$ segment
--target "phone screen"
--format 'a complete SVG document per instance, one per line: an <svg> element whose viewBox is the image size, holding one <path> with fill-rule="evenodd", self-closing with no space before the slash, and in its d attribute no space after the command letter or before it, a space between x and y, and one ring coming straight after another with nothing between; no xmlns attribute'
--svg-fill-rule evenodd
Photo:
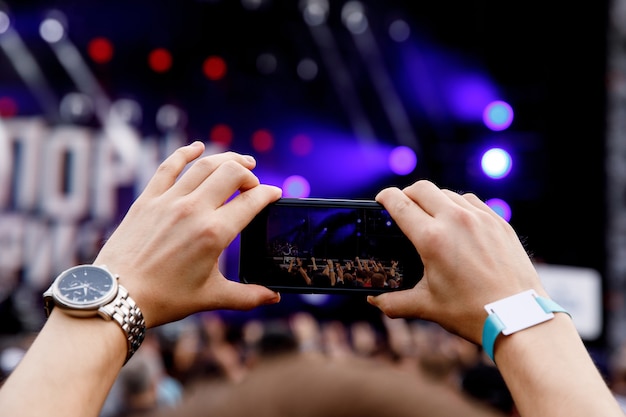
<svg viewBox="0 0 626 417"><path fill-rule="evenodd" d="M242 231L240 242L239 278L242 282L260 284L278 291L306 293L377 293L412 288L423 275L423 266L415 247L402 232L383 206L374 201L327 199L297 199L283 198L269 205Z"/></svg>

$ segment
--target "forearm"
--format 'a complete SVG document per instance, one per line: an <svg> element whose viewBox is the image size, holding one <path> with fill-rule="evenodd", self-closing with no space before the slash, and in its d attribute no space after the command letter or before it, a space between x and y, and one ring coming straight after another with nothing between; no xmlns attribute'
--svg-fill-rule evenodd
<svg viewBox="0 0 626 417"><path fill-rule="evenodd" d="M305 281L307 285L311 285L311 280L306 271L301 267L300 266L299 271L301 275Z"/></svg>
<svg viewBox="0 0 626 417"><path fill-rule="evenodd" d="M198 312L220 309L249 310L259 306L278 302L281 296L264 286L234 282L225 278L218 268L219 256L241 231L267 204L280 198L280 188L261 184L251 171L256 165L254 158L231 151L199 158L206 149L201 142L195 143L178 149L163 161L138 199L132 204L123 220L98 254L95 265L106 265L116 274L141 310L140 316L122 292L113 301L102 299L103 306L115 307L118 319L122 311L129 323L136 323L129 329L136 345L143 339L143 324L152 327L178 320ZM56 307L28 352L0 390L0 414L10 416L64 416L97 417L128 353L127 341L118 322L98 318L73 318ZM108 271L94 271L90 268L81 268L82 279L75 275L67 289L74 289L63 296L71 299L86 298L95 281L105 283ZM67 277L64 271L57 283ZM109 294L102 287L100 294Z"/></svg>
<svg viewBox="0 0 626 417"><path fill-rule="evenodd" d="M54 309L52 314L24 358L0 390L0 409L4 415L21 416L78 416L82 417L97 416L124 361L127 349L124 335L117 323L99 318L73 318Z"/></svg>
<svg viewBox="0 0 626 417"><path fill-rule="evenodd" d="M508 336L500 336L496 342L495 359L522 416L565 416L569 417L599 415L606 417L623 415L602 377L592 361L571 320L567 315L558 313L552 320Z"/></svg>

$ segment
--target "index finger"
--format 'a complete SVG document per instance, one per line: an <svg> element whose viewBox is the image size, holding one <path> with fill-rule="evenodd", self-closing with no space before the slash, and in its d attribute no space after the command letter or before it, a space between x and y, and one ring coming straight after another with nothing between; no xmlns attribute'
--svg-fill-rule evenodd
<svg viewBox="0 0 626 417"><path fill-rule="evenodd" d="M224 235L230 242L262 209L270 203L277 200L282 194L282 190L274 186L264 184L260 184L252 188L244 191L237 195L231 200L225 204L217 208L215 212L219 212L221 225Z"/></svg>
<svg viewBox="0 0 626 417"><path fill-rule="evenodd" d="M402 190L410 199L416 203L427 213L433 217L444 210L449 207L458 205L449 195L451 192L441 189L436 185L430 181L426 180L420 180Z"/></svg>
<svg viewBox="0 0 626 417"><path fill-rule="evenodd" d="M170 188L175 183L177 178L186 166L189 163L198 158L204 152L204 143L197 141L189 145L179 148L175 151L160 164L157 171L148 183L143 193L144 195L153 196L157 196L162 194Z"/></svg>
<svg viewBox="0 0 626 417"><path fill-rule="evenodd" d="M419 228L413 227L417 224L423 224L432 221L432 216L424 210L418 202L410 197L403 191L395 187L391 187L383 190L376 195L376 201L383 205L400 228L411 241L415 244L418 236L417 233Z"/></svg>

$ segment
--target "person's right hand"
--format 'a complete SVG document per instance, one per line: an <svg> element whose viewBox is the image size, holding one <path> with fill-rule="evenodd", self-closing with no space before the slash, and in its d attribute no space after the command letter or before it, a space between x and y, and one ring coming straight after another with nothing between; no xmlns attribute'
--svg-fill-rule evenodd
<svg viewBox="0 0 626 417"><path fill-rule="evenodd" d="M120 283L125 286L142 311L148 327L174 321L199 311L221 309L247 310L263 304L279 302L279 295L265 287L227 280L218 269L218 259L223 251L261 209L281 196L280 188L260 184L258 179L251 171L256 165L254 158L231 152L221 153L200 158L183 173L188 164L200 157L204 150L202 143L197 142L177 150L163 162L143 192L133 204L122 222L102 249L94 263L107 266L112 272L120 275Z"/></svg>
<svg viewBox="0 0 626 417"><path fill-rule="evenodd" d="M448 330L480 345L483 325L487 315L484 305L529 289L535 289L539 295L546 295L531 261L513 228L508 223L473 194L460 194L439 188L431 182L422 180L402 190L393 187L382 190L376 198L388 211L419 252L424 264L424 277L411 289L368 297L368 301L390 317L418 318L436 322Z"/></svg>

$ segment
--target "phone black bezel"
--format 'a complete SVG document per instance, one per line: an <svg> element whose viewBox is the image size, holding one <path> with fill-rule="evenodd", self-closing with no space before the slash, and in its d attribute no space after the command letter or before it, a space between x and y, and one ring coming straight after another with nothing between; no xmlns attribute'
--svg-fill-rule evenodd
<svg viewBox="0 0 626 417"><path fill-rule="evenodd" d="M399 288L343 287L328 287L295 285L293 286L272 284L272 279L269 275L276 267L275 263L269 260L268 250L267 219L270 211L277 207L289 207L309 209L328 208L374 210L385 211L384 207L375 201L369 200L331 199L309 198L282 198L263 209L242 231L240 237L239 268L239 281L245 283L263 285L278 292L310 294L359 294L364 295L377 294L411 288L420 280L423 274L423 265L416 249L407 237L402 233L397 225L393 225L398 235L395 242L399 245L397 249L400 255L398 260L403 263L403 286ZM258 265L263 265L260 269Z"/></svg>

